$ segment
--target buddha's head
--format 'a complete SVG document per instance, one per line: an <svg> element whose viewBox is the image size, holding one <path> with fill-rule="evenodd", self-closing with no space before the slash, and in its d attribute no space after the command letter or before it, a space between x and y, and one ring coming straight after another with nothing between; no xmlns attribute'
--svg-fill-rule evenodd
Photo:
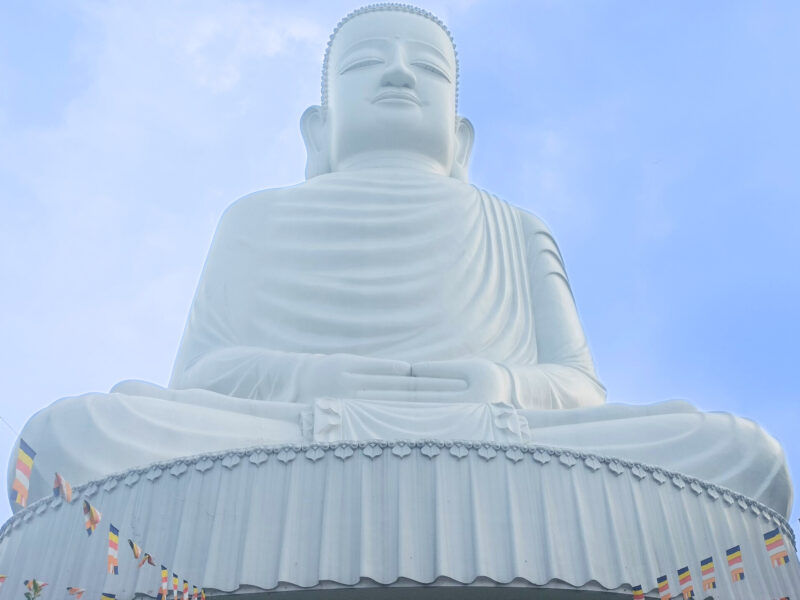
<svg viewBox="0 0 800 600"><path fill-rule="evenodd" d="M377 4L356 10L342 20L331 35L323 65L321 106L308 107L301 119L301 128L308 155L306 178L330 172L373 167L410 167L466 180L474 132L470 121L457 115L458 66L454 44L449 32L440 20L423 10L400 4Z"/></svg>

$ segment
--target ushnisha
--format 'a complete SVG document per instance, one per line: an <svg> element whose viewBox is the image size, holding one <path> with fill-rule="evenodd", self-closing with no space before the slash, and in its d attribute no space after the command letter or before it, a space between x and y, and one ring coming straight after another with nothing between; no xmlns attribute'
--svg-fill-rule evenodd
<svg viewBox="0 0 800 600"><path fill-rule="evenodd" d="M136 466L181 456L253 445L353 439L453 439L535 443L568 448L656 465L726 486L788 515L793 489L780 445L752 422L723 413L706 414L681 401L647 406L607 405L605 390L597 378L558 247L541 220L467 183L474 132L470 122L457 114L458 65L452 37L441 21L425 11L396 3L361 8L344 19L331 37L324 61L322 104L305 110L300 124L308 155L306 182L293 187L256 192L233 203L221 218L194 300L168 389L134 380L120 383L109 392L62 399L31 418L21 435L39 453L30 484L30 501L48 495L56 470L75 485Z"/></svg>

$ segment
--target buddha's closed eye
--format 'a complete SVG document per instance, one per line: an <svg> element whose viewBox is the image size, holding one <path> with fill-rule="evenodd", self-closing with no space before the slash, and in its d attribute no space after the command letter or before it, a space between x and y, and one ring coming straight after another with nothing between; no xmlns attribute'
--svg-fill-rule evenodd
<svg viewBox="0 0 800 600"><path fill-rule="evenodd" d="M434 64L422 61L414 61L412 65L434 74L442 78L448 82L451 81L450 77L440 68Z"/></svg>
<svg viewBox="0 0 800 600"><path fill-rule="evenodd" d="M339 72L340 75L351 71L384 63L384 59L377 57L366 57L364 58L360 58L345 65Z"/></svg>
<svg viewBox="0 0 800 600"><path fill-rule="evenodd" d="M385 59L375 56L369 56L356 59L346 64L339 70L339 74L341 75L351 71L378 65L385 64ZM440 67L430 62L421 60L416 60L410 63L413 66L435 75L443 79L448 82L452 82L450 76Z"/></svg>

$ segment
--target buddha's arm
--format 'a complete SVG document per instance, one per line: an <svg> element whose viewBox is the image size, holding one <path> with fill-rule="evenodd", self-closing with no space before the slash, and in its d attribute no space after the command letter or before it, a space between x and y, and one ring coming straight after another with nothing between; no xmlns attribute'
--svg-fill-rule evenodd
<svg viewBox="0 0 800 600"><path fill-rule="evenodd" d="M411 366L408 362L343 354L324 355L283 352L253 347L231 346L212 351L204 355L194 364L183 371L174 373L170 387L177 389L200 388L239 398L285 402L310 402L319 397L331 396L343 398L371 398L383 393L408 395L420 385L419 378L411 378ZM460 389L460 382L435 379L428 384L444 391Z"/></svg>
<svg viewBox="0 0 800 600"><path fill-rule="evenodd" d="M267 398L285 401L293 400L295 375L304 360L303 355L286 353L260 347L247 337L258 324L252 314L251 299L257 292L257 276L252 267L258 260L258 246L254 242L259 214L259 202L269 202L268 192L263 198L245 197L227 209L220 220L197 289L173 370L170 389L206 389L227 395L253 399Z"/></svg>
<svg viewBox="0 0 800 600"><path fill-rule="evenodd" d="M526 408L570 408L597 405L605 402L605 390L596 377L592 359L580 321L559 250L550 232L536 217L520 211L525 233L531 298L534 314L537 349L537 363L529 365L505 365L512 379L512 400L515 405Z"/></svg>
<svg viewBox="0 0 800 600"><path fill-rule="evenodd" d="M549 231L535 216L519 211L526 242L527 265L537 349L537 355L528 363L498 363L476 356L450 360L412 364L412 374L421 377L464 382L463 390L442 392L430 390L421 385L413 395L417 401L444 402L471 402L510 403L518 408L535 409L550 409L584 407L604 404L606 391L596 378L592 360L580 322L559 251ZM395 394L383 394L378 399L397 399Z"/></svg>
<svg viewBox="0 0 800 600"><path fill-rule="evenodd" d="M179 389L204 389L235 397L254 399L266 399L284 402L291 402L298 399L298 375L305 363L311 359L310 355L282 352L253 347L230 345L208 351L189 366L173 372L170 388Z"/></svg>

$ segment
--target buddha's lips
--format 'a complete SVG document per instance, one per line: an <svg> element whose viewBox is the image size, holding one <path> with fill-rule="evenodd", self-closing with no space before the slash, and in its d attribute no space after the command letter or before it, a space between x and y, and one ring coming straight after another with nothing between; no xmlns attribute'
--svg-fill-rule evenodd
<svg viewBox="0 0 800 600"><path fill-rule="evenodd" d="M373 99L373 103L377 103L384 100L403 100L412 102L418 105L421 105L420 100L411 92L399 90L388 90L380 93Z"/></svg>

